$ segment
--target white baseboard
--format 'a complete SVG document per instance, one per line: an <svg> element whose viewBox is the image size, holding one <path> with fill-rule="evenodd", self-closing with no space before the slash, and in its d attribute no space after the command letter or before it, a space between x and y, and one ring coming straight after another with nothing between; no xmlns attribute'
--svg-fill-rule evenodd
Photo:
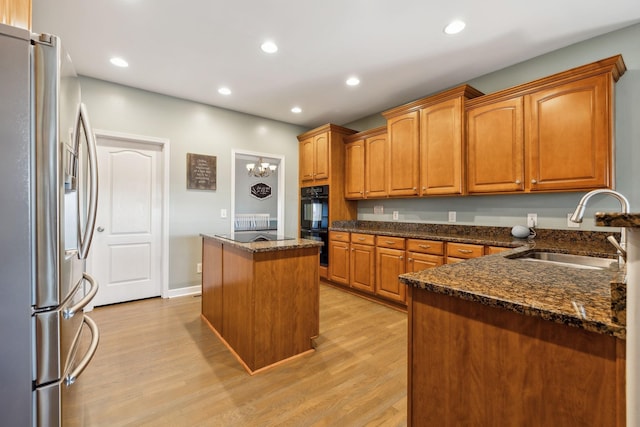
<svg viewBox="0 0 640 427"><path fill-rule="evenodd" d="M169 289L163 297L166 298L172 298L186 296L201 295L201 285L195 285L197 286L192 286L174 289Z"/></svg>

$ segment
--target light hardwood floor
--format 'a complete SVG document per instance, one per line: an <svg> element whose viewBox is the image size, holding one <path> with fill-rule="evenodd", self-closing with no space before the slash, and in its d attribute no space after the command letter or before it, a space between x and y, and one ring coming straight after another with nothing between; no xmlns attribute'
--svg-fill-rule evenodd
<svg viewBox="0 0 640 427"><path fill-rule="evenodd" d="M320 284L320 332L316 351L251 377L200 319L200 297L185 297L167 300L155 299L98 308L89 314L99 324L101 341L95 358L74 386L67 413L75 416L64 426L402 426L406 426L407 354L407 314Z"/></svg>

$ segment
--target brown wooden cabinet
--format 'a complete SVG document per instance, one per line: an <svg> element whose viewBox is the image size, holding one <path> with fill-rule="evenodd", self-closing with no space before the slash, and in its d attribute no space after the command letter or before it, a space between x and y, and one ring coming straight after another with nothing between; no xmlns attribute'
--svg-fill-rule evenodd
<svg viewBox="0 0 640 427"><path fill-rule="evenodd" d="M490 246L486 246L485 249L485 255L490 255L499 253L507 251L513 249L513 248L506 247Z"/></svg>
<svg viewBox="0 0 640 427"><path fill-rule="evenodd" d="M467 185L469 193L578 191L587 189L611 187L613 182L613 84L626 70L620 55L613 57L486 96L473 99L467 103L468 173Z"/></svg>
<svg viewBox="0 0 640 427"><path fill-rule="evenodd" d="M410 111L410 112L394 117L387 119L388 145L388 154L387 158L388 172L388 196L413 196L418 195L419 175L419 115L418 111Z"/></svg>
<svg viewBox="0 0 640 427"><path fill-rule="evenodd" d="M613 86L611 77L606 73L535 92L525 96L525 121L528 126L525 132L526 142L528 149L527 162L530 191L569 190L612 187L612 112L611 107Z"/></svg>
<svg viewBox="0 0 640 427"><path fill-rule="evenodd" d="M437 195L455 195L464 193L465 161L464 151L465 147L464 105L467 100L483 94L469 85L462 85L429 98L429 103L420 109L420 196Z"/></svg>
<svg viewBox="0 0 640 427"><path fill-rule="evenodd" d="M447 245L447 251L446 249L447 256L446 263L450 264L467 260L467 259L479 257L483 256L485 253L484 245L481 245L464 243L449 242Z"/></svg>
<svg viewBox="0 0 640 427"><path fill-rule="evenodd" d="M345 285L349 285L350 259L350 233L346 232L341 232L329 231L329 258L331 261L329 264L329 279L337 283Z"/></svg>
<svg viewBox="0 0 640 427"><path fill-rule="evenodd" d="M375 293L375 236L367 234L352 233L351 237L350 272L350 287L370 293Z"/></svg>
<svg viewBox="0 0 640 427"><path fill-rule="evenodd" d="M524 144L523 103L522 98L515 98L467 109L467 122L468 130L467 134L468 154L467 166L468 180L467 188L469 193L497 192L508 191L524 191Z"/></svg>
<svg viewBox="0 0 640 427"><path fill-rule="evenodd" d="M381 236L376 236L376 285L376 294L394 301L402 303L406 303L406 286L398 280L398 276L405 273L405 245L404 238Z"/></svg>
<svg viewBox="0 0 640 427"><path fill-rule="evenodd" d="M329 137L328 132L323 132L305 139L300 142L300 180L303 185L321 185L328 184L329 176Z"/></svg>
<svg viewBox="0 0 640 427"><path fill-rule="evenodd" d="M386 127L380 127L352 135L345 138L345 197L349 199L379 198L386 197L387 193L387 142Z"/></svg>
<svg viewBox="0 0 640 427"><path fill-rule="evenodd" d="M418 239L406 239L406 272L415 272L439 266L444 263L444 242Z"/></svg>
<svg viewBox="0 0 640 427"><path fill-rule="evenodd" d="M408 306L409 332L408 374L408 411L407 424L411 426L578 426L625 426L625 341L617 338L482 304L417 288L410 286Z"/></svg>
<svg viewBox="0 0 640 427"><path fill-rule="evenodd" d="M0 23L29 30L31 30L32 0L0 0Z"/></svg>

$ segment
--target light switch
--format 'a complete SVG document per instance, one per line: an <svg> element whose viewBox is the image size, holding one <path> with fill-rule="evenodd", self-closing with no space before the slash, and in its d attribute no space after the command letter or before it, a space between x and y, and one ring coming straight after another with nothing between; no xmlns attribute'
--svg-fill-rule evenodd
<svg viewBox="0 0 640 427"><path fill-rule="evenodd" d="M223 218L227 218L227 209L221 209L220 212L220 217Z"/></svg>
<svg viewBox="0 0 640 427"><path fill-rule="evenodd" d="M448 222L455 223L456 221L456 211L449 211L448 214Z"/></svg>

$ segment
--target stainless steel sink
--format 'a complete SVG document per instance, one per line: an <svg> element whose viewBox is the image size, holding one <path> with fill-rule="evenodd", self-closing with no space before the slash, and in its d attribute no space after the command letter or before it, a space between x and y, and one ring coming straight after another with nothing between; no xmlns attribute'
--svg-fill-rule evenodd
<svg viewBox="0 0 640 427"><path fill-rule="evenodd" d="M514 257L513 259L524 261L538 262L559 265L581 269L594 269L599 270L608 269L613 266L617 266L618 261L615 259L576 255L559 253L545 252L530 252L518 257Z"/></svg>

